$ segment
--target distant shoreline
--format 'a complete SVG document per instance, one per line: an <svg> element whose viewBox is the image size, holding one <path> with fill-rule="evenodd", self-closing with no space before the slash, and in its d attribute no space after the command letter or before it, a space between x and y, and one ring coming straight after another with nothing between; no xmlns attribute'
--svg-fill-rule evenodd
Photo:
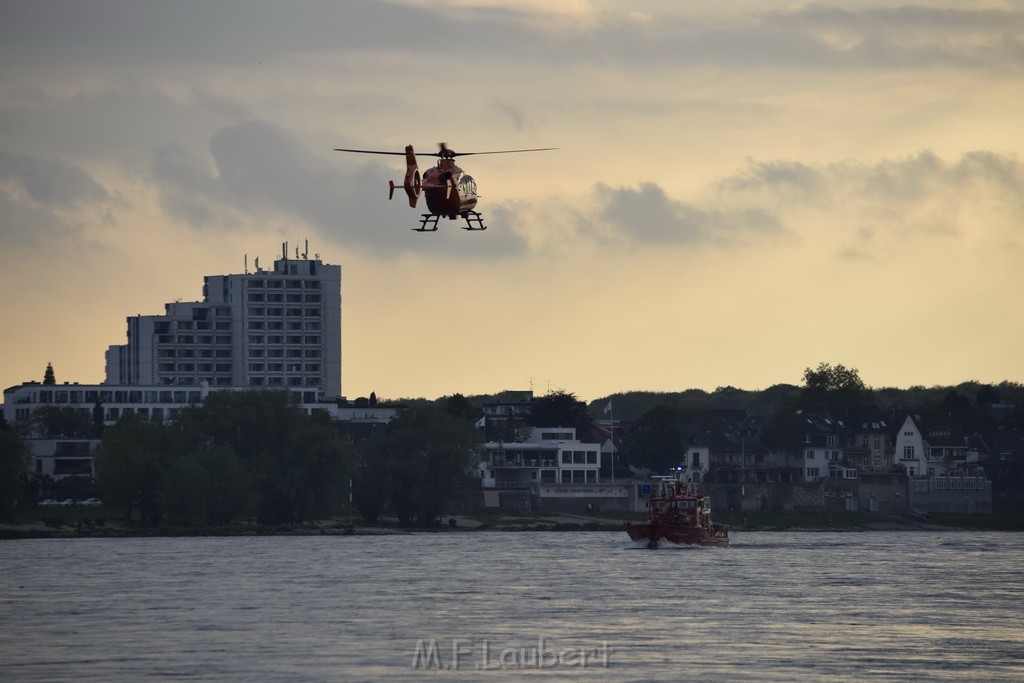
<svg viewBox="0 0 1024 683"><path fill-rule="evenodd" d="M119 520L103 520L102 524L74 523L52 528L39 521L0 524L0 540L54 538L233 537L258 536L387 536L426 533L449 533L489 531L516 532L562 532L623 531L623 522L606 518L592 518L581 515L539 514L535 516L496 516L483 521L470 517L454 517L454 525L448 523L431 527L403 527L387 523L371 526L358 524L351 526L337 519L315 524L273 526L257 524L234 525L219 527L190 527L172 526L148 527L126 526ZM814 532L913 531L1024 531L1024 524L1015 516L998 515L980 520L975 516L964 515L962 519L949 520L946 515L940 521L926 522L897 516L878 516L872 519L845 519L840 515L831 516L815 515L812 519L805 516L788 519L770 516L762 520L753 515L743 523L729 525L732 533L787 531Z"/></svg>

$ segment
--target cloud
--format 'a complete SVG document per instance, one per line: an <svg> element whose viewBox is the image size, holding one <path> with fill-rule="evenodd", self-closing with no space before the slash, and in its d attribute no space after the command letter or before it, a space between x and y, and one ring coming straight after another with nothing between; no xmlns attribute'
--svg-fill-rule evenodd
<svg viewBox="0 0 1024 683"><path fill-rule="evenodd" d="M63 207L72 207L87 202L103 201L109 199L109 194L83 169L66 163L58 159L42 159L25 154L7 152L0 150L0 180L14 181L32 200L41 204Z"/></svg>
<svg viewBox="0 0 1024 683"><path fill-rule="evenodd" d="M595 198L599 206L598 216L612 226L613 233L635 244L693 245L698 244L724 245L741 243L753 238L768 237L782 238L788 232L775 216L761 208L738 205L726 209L706 210L684 202L672 200L661 187L654 183L642 183L637 187L613 187L600 183L594 187Z"/></svg>
<svg viewBox="0 0 1024 683"><path fill-rule="evenodd" d="M780 217L789 224L797 223L796 215L838 233L847 243L837 251L842 258L866 258L909 240L933 238L975 240L984 235L1016 241L1015 227L1024 223L1024 165L1014 157L987 151L971 151L952 161L943 159L929 149L904 157L879 160L873 164L842 162L814 166L791 161L749 162L746 168L716 184L716 195L723 204L749 204Z"/></svg>
<svg viewBox="0 0 1024 683"><path fill-rule="evenodd" d="M1024 12L981 8L946 9L915 5L846 9L813 4L791 10L738 13L727 19L667 11L654 21L638 21L631 8L608 8L599 12L581 3L567 11L553 11L550 3L462 3L477 7L381 2L341 3L312 0L287 4L253 0L212 3L186 0L158 4L111 0L107 2L61 6L59 20L48 3L6 4L0 13L0 56L8 67L42 63L151 63L264 65L310 53L401 55L409 65L438 45L454 45L473 58L474 68L487 61L525 68L527 64L661 68L685 65L713 65L759 69L778 65L809 70L838 66L926 68L939 64L973 68L1021 69Z"/></svg>
<svg viewBox="0 0 1024 683"><path fill-rule="evenodd" d="M508 121L512 126L514 130L521 132L534 127L533 123L526 117L521 108L514 105L500 98L493 98L491 102L491 108L503 119Z"/></svg>
<svg viewBox="0 0 1024 683"><path fill-rule="evenodd" d="M87 228L111 206L124 203L111 194L80 167L55 159L44 159L25 154L0 151L0 230L0 243L7 247L36 246L52 243L57 240L77 240L82 237Z"/></svg>

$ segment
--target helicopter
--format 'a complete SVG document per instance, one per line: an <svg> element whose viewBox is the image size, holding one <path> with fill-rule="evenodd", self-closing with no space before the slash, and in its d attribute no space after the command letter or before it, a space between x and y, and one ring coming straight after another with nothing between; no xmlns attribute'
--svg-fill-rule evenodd
<svg viewBox="0 0 1024 683"><path fill-rule="evenodd" d="M428 169L421 175L412 145L407 145L403 152L337 148L333 151L370 154L405 155L407 167L402 185L396 185L394 181L389 181L389 200L394 198L395 190L400 187L405 190L411 208L416 208L420 193L425 194L428 213L422 214L420 227L412 230L420 232L436 232L439 219L443 217L453 220L461 216L466 222L465 230L472 231L487 230L481 215L475 208L479 197L475 180L455 164L454 159L459 156L544 151L552 150L557 148L522 149L481 152L456 152L442 142L438 144L439 152L425 154L439 158L436 166Z"/></svg>

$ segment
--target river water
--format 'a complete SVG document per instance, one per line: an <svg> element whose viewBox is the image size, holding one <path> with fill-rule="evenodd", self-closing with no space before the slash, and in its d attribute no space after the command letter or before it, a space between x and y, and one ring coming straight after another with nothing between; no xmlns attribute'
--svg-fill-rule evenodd
<svg viewBox="0 0 1024 683"><path fill-rule="evenodd" d="M675 681L684 680L777 681L874 680L1024 680L1024 534L989 532L735 532L732 548L636 549L621 532L460 532L395 536L64 539L0 541L0 681L132 681L150 679L294 681L517 680L521 679Z"/></svg>

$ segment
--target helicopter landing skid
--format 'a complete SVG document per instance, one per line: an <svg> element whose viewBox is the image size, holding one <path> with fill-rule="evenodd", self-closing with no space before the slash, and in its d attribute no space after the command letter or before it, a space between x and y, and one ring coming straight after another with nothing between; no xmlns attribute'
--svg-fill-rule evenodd
<svg viewBox="0 0 1024 683"><path fill-rule="evenodd" d="M463 229L469 231L479 231L486 230L487 226L483 223L482 216L479 212L473 211L468 211L459 215L466 221L466 225ZM419 228L413 228L414 231L421 232L433 232L438 230L438 221L442 216L439 214L421 214L421 223ZM454 219L456 215L454 214L448 218Z"/></svg>
<svg viewBox="0 0 1024 683"><path fill-rule="evenodd" d="M472 231L477 231L486 230L487 226L483 223L482 216L479 212L473 211L468 211L460 215L465 219L467 226L462 229ZM474 223L479 227L473 227Z"/></svg>
<svg viewBox="0 0 1024 683"><path fill-rule="evenodd" d="M437 225L440 215L436 214L422 214L421 220L421 224L419 228L413 228L414 231L423 232L430 232L437 231ZM430 227L427 227L429 223Z"/></svg>

